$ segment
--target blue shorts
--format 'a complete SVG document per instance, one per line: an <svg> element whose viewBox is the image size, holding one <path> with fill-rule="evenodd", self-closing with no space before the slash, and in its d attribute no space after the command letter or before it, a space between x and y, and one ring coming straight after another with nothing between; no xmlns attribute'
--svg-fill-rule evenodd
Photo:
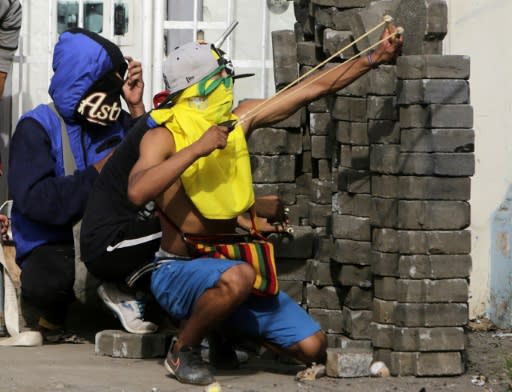
<svg viewBox="0 0 512 392"><path fill-rule="evenodd" d="M261 296L251 295L247 301L236 309L223 325L235 329L246 335L262 338L283 348L287 348L320 331L320 326L295 302L285 293L281 291L275 296ZM193 260L174 260L161 266L152 273L151 289L159 304L177 320L188 319L196 302L205 291L215 286L223 273L228 269L243 262L238 261L219 259L202 258Z"/></svg>

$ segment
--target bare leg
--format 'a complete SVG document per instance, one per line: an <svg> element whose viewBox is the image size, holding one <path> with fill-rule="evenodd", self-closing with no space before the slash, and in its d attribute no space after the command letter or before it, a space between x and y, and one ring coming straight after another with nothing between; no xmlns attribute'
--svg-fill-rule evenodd
<svg viewBox="0 0 512 392"><path fill-rule="evenodd" d="M183 328L176 343L173 348L173 352L179 351L184 346L198 346L207 333L228 317L235 309L247 299L250 294L255 277L255 273L253 269L249 264L243 263L230 268L222 274L220 280L214 288L208 290L199 298L194 307L191 317L184 323Z"/></svg>
<svg viewBox="0 0 512 392"><path fill-rule="evenodd" d="M314 362L317 363L325 363L326 359L327 339L323 331L318 331L318 332L287 348L281 348L269 343L264 343L268 348L280 354L286 354L300 361L309 366Z"/></svg>

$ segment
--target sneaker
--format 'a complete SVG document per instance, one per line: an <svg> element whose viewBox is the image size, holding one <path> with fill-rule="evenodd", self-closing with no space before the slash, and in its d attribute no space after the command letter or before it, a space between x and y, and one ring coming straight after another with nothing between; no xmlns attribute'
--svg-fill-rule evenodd
<svg viewBox="0 0 512 392"><path fill-rule="evenodd" d="M115 315L119 320L126 331L136 334L147 334L155 332L158 328L158 326L151 322L143 320L144 310L144 302L135 298L134 297L119 290L116 284L106 282L98 287L97 291L99 296L107 306Z"/></svg>
<svg viewBox="0 0 512 392"><path fill-rule="evenodd" d="M174 337L172 343L164 363L165 369L180 382L185 383L199 385L207 385L215 382L215 378L206 364L202 359L200 347L196 347L186 346L182 347L180 351L173 353L172 351L177 339Z"/></svg>
<svg viewBox="0 0 512 392"><path fill-rule="evenodd" d="M235 350L231 342L218 334L213 334L205 341L201 344L204 348L202 351L203 360L207 361L215 368L219 370L235 370L240 368L240 364L248 361L248 354L242 351Z"/></svg>

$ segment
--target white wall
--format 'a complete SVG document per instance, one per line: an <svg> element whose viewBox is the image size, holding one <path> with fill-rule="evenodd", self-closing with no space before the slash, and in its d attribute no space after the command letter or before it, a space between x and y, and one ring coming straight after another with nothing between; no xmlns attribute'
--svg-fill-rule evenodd
<svg viewBox="0 0 512 392"><path fill-rule="evenodd" d="M507 41L510 34L510 17L512 13L512 0L448 0L449 14L448 36L445 40L445 54L462 54L471 56L471 99L474 109L475 131L476 173L472 180L471 217L473 268L470 289L471 294L470 311L472 317L485 313L489 299L490 252L493 245L490 234L493 213L504 199L506 191L512 181L512 52Z"/></svg>

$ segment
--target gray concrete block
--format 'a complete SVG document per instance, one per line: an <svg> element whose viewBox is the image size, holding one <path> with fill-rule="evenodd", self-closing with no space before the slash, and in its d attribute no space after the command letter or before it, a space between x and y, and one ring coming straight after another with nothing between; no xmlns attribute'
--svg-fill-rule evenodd
<svg viewBox="0 0 512 392"><path fill-rule="evenodd" d="M371 340L354 340L342 335L338 335L335 339L336 344L335 344L334 348L339 348L347 350L372 350Z"/></svg>
<svg viewBox="0 0 512 392"><path fill-rule="evenodd" d="M283 86L288 84L295 80L298 76L297 44L296 39L295 32L291 30L277 30L271 32L273 55L273 65L275 86Z"/></svg>
<svg viewBox="0 0 512 392"><path fill-rule="evenodd" d="M142 335L134 334L119 330L104 330L97 333L95 337L95 354L100 355L111 356L117 358L134 358L138 359L163 357L166 355L172 336L164 333L159 333Z"/></svg>
<svg viewBox="0 0 512 392"><path fill-rule="evenodd" d="M336 140L342 143L354 145L369 145L368 132L368 123L366 122L335 121Z"/></svg>
<svg viewBox="0 0 512 392"><path fill-rule="evenodd" d="M457 231L418 231L400 231L399 242L400 240L400 253L405 254L419 254L440 255L445 254L449 255L464 254L469 254L471 251L471 234L469 230Z"/></svg>
<svg viewBox="0 0 512 392"><path fill-rule="evenodd" d="M280 277L279 282L279 289L284 292L288 294L290 298L299 304L304 304L304 295L303 290L304 292L303 283L296 281L292 281L282 280Z"/></svg>
<svg viewBox="0 0 512 392"><path fill-rule="evenodd" d="M407 175L433 175L459 177L464 176L473 176L475 172L475 155L472 153L401 153L399 158L400 172Z"/></svg>
<svg viewBox="0 0 512 392"><path fill-rule="evenodd" d="M251 154L264 154L268 155L291 154L300 154L302 151L302 134L298 132L293 132L282 129L270 128L260 128L253 131L247 140L248 149Z"/></svg>
<svg viewBox="0 0 512 392"><path fill-rule="evenodd" d="M445 352L443 353L420 353L417 365L417 370L416 374L419 376L452 376L464 374L464 366L462 356L460 352Z"/></svg>
<svg viewBox="0 0 512 392"><path fill-rule="evenodd" d="M460 302L467 302L469 295L469 287L467 279L446 279L430 280L426 279L418 280L399 279L397 282L397 300L401 302L418 303L442 303L447 302L451 303Z"/></svg>
<svg viewBox="0 0 512 392"><path fill-rule="evenodd" d="M397 301L389 300L382 300L374 297L373 302L373 321L380 324L393 324L394 320L393 318L394 310L397 304Z"/></svg>
<svg viewBox="0 0 512 392"><path fill-rule="evenodd" d="M308 205L309 212L308 216L309 224L316 228L318 226L323 227L327 227L331 224L332 206L329 204L319 204L311 202Z"/></svg>
<svg viewBox="0 0 512 392"><path fill-rule="evenodd" d="M399 253L389 253L374 251L372 251L372 261L371 265L373 274L379 276L399 277Z"/></svg>
<svg viewBox="0 0 512 392"><path fill-rule="evenodd" d="M463 351L465 348L465 338L464 329L459 327L447 328L394 328L393 343L393 347L395 351L418 351L422 352L441 351Z"/></svg>
<svg viewBox="0 0 512 392"><path fill-rule="evenodd" d="M370 375L370 367L373 360L373 350L368 350L362 351L356 350L328 349L327 351L326 374L330 377L346 378L361 377L366 377Z"/></svg>
<svg viewBox="0 0 512 392"><path fill-rule="evenodd" d="M286 128L284 129L292 128L296 129L301 127L305 122L305 114L306 112L304 108L301 108L295 112L285 119L273 124L272 127L275 128Z"/></svg>
<svg viewBox="0 0 512 392"><path fill-rule="evenodd" d="M399 176L383 175L373 175L371 180L372 196L380 197L385 198L399 198Z"/></svg>
<svg viewBox="0 0 512 392"><path fill-rule="evenodd" d="M411 230L460 230L468 227L470 223L470 207L469 203L461 201L399 201L398 206L398 227L402 229Z"/></svg>
<svg viewBox="0 0 512 392"><path fill-rule="evenodd" d="M340 145L339 154L340 158L339 159L339 164L342 168L343 167L351 168L351 145L347 144L342 144Z"/></svg>
<svg viewBox="0 0 512 392"><path fill-rule="evenodd" d="M373 249L377 251L390 253L394 253L398 252L399 245L398 242L398 233L396 230L389 228L374 228L372 232L372 245Z"/></svg>
<svg viewBox="0 0 512 392"><path fill-rule="evenodd" d="M368 288L372 287L372 279L373 275L370 266L364 266L350 265L344 264L346 265L342 265L341 276L341 281L342 285L347 286L352 286L364 288Z"/></svg>
<svg viewBox="0 0 512 392"><path fill-rule="evenodd" d="M389 199L373 197L373 212L371 217L371 221L372 225L376 227L387 228L396 228L398 225L398 199Z"/></svg>
<svg viewBox="0 0 512 392"><path fill-rule="evenodd" d="M370 218L347 215L332 214L332 234L334 238L341 238L362 241L370 241L371 237Z"/></svg>
<svg viewBox="0 0 512 392"><path fill-rule="evenodd" d="M315 309L311 308L308 312L320 325L322 330L327 333L333 334L337 334L342 333L342 310L319 309Z"/></svg>
<svg viewBox="0 0 512 392"><path fill-rule="evenodd" d="M403 55L397 58L397 77L401 79L469 79L470 73L470 57L463 55L417 55L405 56Z"/></svg>
<svg viewBox="0 0 512 392"><path fill-rule="evenodd" d="M332 253L334 247L334 243L332 237L321 237L317 239L316 244L314 251L314 259L321 261L330 261L330 256Z"/></svg>
<svg viewBox="0 0 512 392"><path fill-rule="evenodd" d="M304 173L297 177L295 182L296 186L296 191L297 195L304 195L308 196L308 200L309 199L311 187L312 187L312 174L310 173Z"/></svg>
<svg viewBox="0 0 512 392"><path fill-rule="evenodd" d="M296 179L295 168L295 156L291 155L269 156L253 156L251 158L251 162L253 181L259 183L271 183L292 182Z"/></svg>
<svg viewBox="0 0 512 392"><path fill-rule="evenodd" d="M286 236L273 234L269 235L268 237L273 243L275 247L275 254L277 258L307 259L312 257L315 235L312 228L308 227L295 226L292 234Z"/></svg>
<svg viewBox="0 0 512 392"><path fill-rule="evenodd" d="M338 178L338 189L342 191L353 193L358 193L369 194L371 191L371 186L370 182L371 176L369 171L356 170L345 168L341 168L337 174Z"/></svg>
<svg viewBox="0 0 512 392"><path fill-rule="evenodd" d="M400 2L387 0L389 1L374 1L369 4L369 6L354 15L350 22L350 29L354 34L355 37L361 37L382 21L383 16L387 14L395 16L396 9ZM358 50L360 51L370 46L374 43L378 41L381 33L381 31L374 31L374 32L363 38L357 45Z"/></svg>
<svg viewBox="0 0 512 392"><path fill-rule="evenodd" d="M468 305L463 303L443 304L401 303L397 303L394 313L394 321L397 326L402 327L461 327L466 325L468 321Z"/></svg>
<svg viewBox="0 0 512 392"><path fill-rule="evenodd" d="M425 42L438 41L442 41L447 32L448 16L448 12L446 0L401 0L394 16L396 25L404 27L407 35L402 51L403 55L428 54L438 54L425 51Z"/></svg>
<svg viewBox="0 0 512 392"><path fill-rule="evenodd" d="M315 136L314 134L311 138L311 150L312 158L317 159L332 159L333 150L333 139L329 136Z"/></svg>
<svg viewBox="0 0 512 392"><path fill-rule="evenodd" d="M336 261L344 264L371 265L371 242L347 240L345 239L336 239L335 242L333 255L331 255L331 258Z"/></svg>
<svg viewBox="0 0 512 392"><path fill-rule="evenodd" d="M332 193L333 195L332 182L330 181L323 181L316 179L312 179L312 184L310 196L311 196L311 201L315 203L322 204L327 204L332 205Z"/></svg>
<svg viewBox="0 0 512 392"><path fill-rule="evenodd" d="M373 321L370 326L370 332L372 339L372 343L374 347L382 348L386 348L390 349L393 348L393 340L394 326L392 325L380 324Z"/></svg>
<svg viewBox="0 0 512 392"><path fill-rule="evenodd" d="M471 105L447 105L433 104L424 106L414 105L400 108L400 124L401 128L473 128L473 109Z"/></svg>
<svg viewBox="0 0 512 392"><path fill-rule="evenodd" d="M368 137L369 143L376 144L399 144L401 132L399 123L395 121L389 120L368 120Z"/></svg>
<svg viewBox="0 0 512 392"><path fill-rule="evenodd" d="M474 152L475 132L471 129L403 129L401 132L401 152L447 152Z"/></svg>
<svg viewBox="0 0 512 392"><path fill-rule="evenodd" d="M381 65L376 69L372 70L369 74L370 81L368 90L368 94L387 96L394 95L396 94L396 82L397 84L396 66L392 65Z"/></svg>
<svg viewBox="0 0 512 392"><path fill-rule="evenodd" d="M302 42L297 42L297 59L299 63L305 65L314 66L318 64L324 60L323 48L315 42L309 41Z"/></svg>
<svg viewBox="0 0 512 392"><path fill-rule="evenodd" d="M353 310L370 310L372 307L373 291L369 288L365 288L356 286L352 286L348 291L344 300L343 306Z"/></svg>
<svg viewBox="0 0 512 392"><path fill-rule="evenodd" d="M305 23L309 16L309 2L303 1L295 1L293 2L294 10L294 15L296 20L301 24L305 24Z"/></svg>
<svg viewBox="0 0 512 392"><path fill-rule="evenodd" d="M372 317L372 311L368 310L352 310L344 306L343 311L343 330L350 338L355 339L371 339L370 332L370 325Z"/></svg>
<svg viewBox="0 0 512 392"><path fill-rule="evenodd" d="M469 104L469 84L466 80L446 79L419 79L417 80L399 80L397 86L397 103L400 105L425 104Z"/></svg>
<svg viewBox="0 0 512 392"><path fill-rule="evenodd" d="M397 301L397 283L398 279L394 277L390 277L374 276L374 292L375 298L388 301Z"/></svg>
<svg viewBox="0 0 512 392"><path fill-rule="evenodd" d="M372 95L367 97L367 119L390 120L397 120L397 98L394 96L378 96Z"/></svg>
<svg viewBox="0 0 512 392"><path fill-rule="evenodd" d="M351 167L357 170L368 170L370 167L370 150L368 146L352 146L351 151L351 155L352 163Z"/></svg>
<svg viewBox="0 0 512 392"><path fill-rule="evenodd" d="M401 168L401 162L400 145L396 144L390 144L382 145L372 144L370 152L370 167L371 171L378 173L387 174L395 174L400 172Z"/></svg>
<svg viewBox="0 0 512 392"><path fill-rule="evenodd" d="M367 108L366 107L366 99L353 97L337 96L334 102L333 107L331 113L333 118L337 120L351 121L356 122L366 122L367 118L366 117Z"/></svg>
<svg viewBox="0 0 512 392"><path fill-rule="evenodd" d="M299 22L295 22L294 25L294 30L295 38L296 42L303 42L306 40L306 36L304 28L304 25Z"/></svg>
<svg viewBox="0 0 512 392"><path fill-rule="evenodd" d="M419 352L391 352L389 362L390 366L389 367L390 371L393 376L415 376L417 373L417 361L419 356Z"/></svg>
<svg viewBox="0 0 512 392"><path fill-rule="evenodd" d="M321 261L313 259L307 260L306 273L306 280L316 286L341 286L341 264L331 261Z"/></svg>
<svg viewBox="0 0 512 392"><path fill-rule="evenodd" d="M338 11L332 7L321 7L315 4L310 3L310 13L312 13L314 18L315 26L321 26L325 28L333 28L334 26L333 19L333 15Z"/></svg>
<svg viewBox="0 0 512 392"><path fill-rule="evenodd" d="M276 263L276 268L278 276L280 280L293 281L302 282L306 280L307 272L307 262L303 259L280 258Z"/></svg>
<svg viewBox="0 0 512 392"><path fill-rule="evenodd" d="M335 310L340 310L342 307L342 289L338 287L328 286L322 287L318 287L311 284L306 284L306 303L309 308L317 308Z"/></svg>
<svg viewBox="0 0 512 392"><path fill-rule="evenodd" d="M329 95L320 98L308 104L307 108L310 113L327 113L332 104L332 99L333 99L331 95Z"/></svg>
<svg viewBox="0 0 512 392"><path fill-rule="evenodd" d="M471 194L471 183L470 178L464 177L459 178L447 177L428 177L406 176L401 176L399 179L399 193L401 198L407 200L419 199L422 200L450 200L469 201Z"/></svg>
<svg viewBox="0 0 512 392"><path fill-rule="evenodd" d="M470 274L472 262L470 255L455 255L401 255L398 261L398 270L399 274L402 279L453 279L457 278L461 279L468 278Z"/></svg>
<svg viewBox="0 0 512 392"><path fill-rule="evenodd" d="M291 183L277 183L275 184L253 184L254 191L256 196L277 195L282 203L288 206L296 203L297 198L296 185Z"/></svg>
<svg viewBox="0 0 512 392"><path fill-rule="evenodd" d="M332 28L336 30L347 31L351 31L351 25L350 23L356 13L357 13L361 10L358 8L344 8L342 9L337 9L332 15Z"/></svg>
<svg viewBox="0 0 512 392"><path fill-rule="evenodd" d="M333 176L331 160L327 159L320 159L316 161L318 177L318 179L322 181L329 181L331 184L331 188L336 189L333 183Z"/></svg>
<svg viewBox="0 0 512 392"><path fill-rule="evenodd" d="M349 31L340 31L334 30L330 28L326 28L323 32L323 50L327 57L330 57L335 54L341 49L346 48L339 56L343 59L347 59L351 57L355 54L355 50L351 44L352 40L352 33Z"/></svg>
<svg viewBox="0 0 512 392"><path fill-rule="evenodd" d="M334 124L332 122L331 115L328 113L309 113L309 125L310 135L322 136L326 136L332 132L334 128Z"/></svg>
<svg viewBox="0 0 512 392"><path fill-rule="evenodd" d="M332 200L333 209L333 213L363 217L372 217L372 212L373 204L371 195L367 194L351 194L344 192L339 192L333 196L333 202Z"/></svg>

